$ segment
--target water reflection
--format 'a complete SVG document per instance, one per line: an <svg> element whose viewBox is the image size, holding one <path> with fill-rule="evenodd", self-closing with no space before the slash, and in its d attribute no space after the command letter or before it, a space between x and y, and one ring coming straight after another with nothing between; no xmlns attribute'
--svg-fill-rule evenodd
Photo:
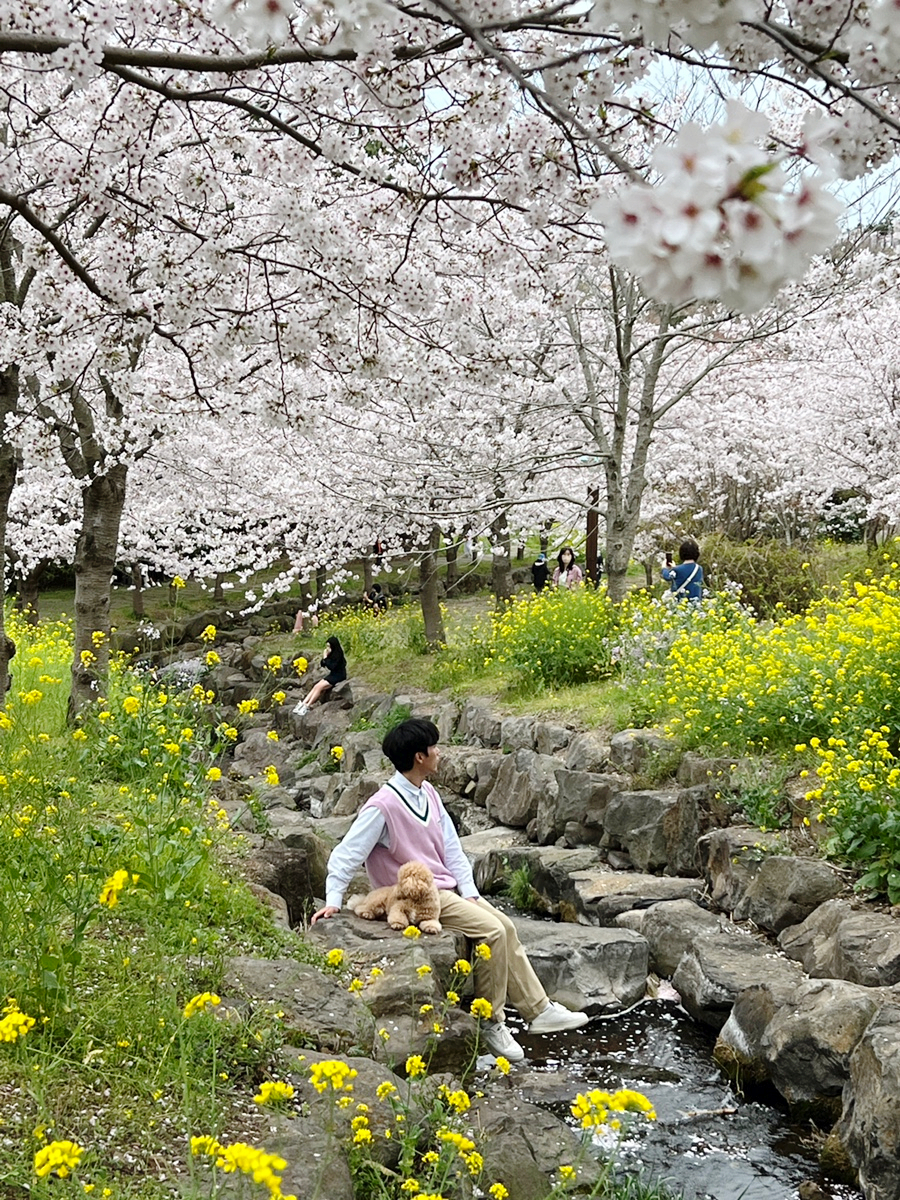
<svg viewBox="0 0 900 1200"><path fill-rule="evenodd" d="M784 1107L737 1097L711 1059L713 1038L672 1003L648 1002L632 1013L619 1019L596 1020L577 1033L531 1038L522 1029L514 1031L528 1053L527 1061L515 1071L515 1089L524 1099L544 1106L571 1121L568 1106L576 1091L597 1088L612 1090L625 1086L645 1093L659 1114L656 1122L636 1121L620 1155L627 1170L642 1170L656 1180L664 1180L687 1200L796 1200L798 1185L804 1180L814 1180L830 1200L859 1200L861 1193L826 1180L820 1171L809 1128L792 1124Z"/></svg>

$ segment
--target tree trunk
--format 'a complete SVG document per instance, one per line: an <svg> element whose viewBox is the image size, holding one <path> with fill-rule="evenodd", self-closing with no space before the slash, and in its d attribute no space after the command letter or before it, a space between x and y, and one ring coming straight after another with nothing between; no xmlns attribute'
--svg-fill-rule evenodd
<svg viewBox="0 0 900 1200"><path fill-rule="evenodd" d="M144 585L143 576L141 566L137 561L131 564L132 584L132 612L135 617L141 619L145 616L144 593L143 589Z"/></svg>
<svg viewBox="0 0 900 1200"><path fill-rule="evenodd" d="M450 594L454 592L459 578L458 561L459 543L452 534L450 540L446 543L445 550L446 568L446 585L447 593Z"/></svg>
<svg viewBox="0 0 900 1200"><path fill-rule="evenodd" d="M224 572L216 572L214 579L214 585L212 597L213 601L220 604L224 599L224 592L223 588L224 576Z"/></svg>
<svg viewBox="0 0 900 1200"><path fill-rule="evenodd" d="M14 450L4 436L0 441L0 565L6 561L6 535L10 500L15 484L18 463ZM6 634L4 605L0 603L0 707L5 706L5 699L10 683L10 659L15 655L15 643ZM0 372L0 421L16 411L19 392L19 381L18 370L14 365Z"/></svg>
<svg viewBox="0 0 900 1200"><path fill-rule="evenodd" d="M501 511L491 523L492 545L492 588L497 606L501 607L509 601L513 593L510 547L510 535L505 511Z"/></svg>
<svg viewBox="0 0 900 1200"><path fill-rule="evenodd" d="M32 626L37 626L39 622L39 584L48 564L46 561L42 561L26 573L16 575L17 598L16 605L17 610L22 613L26 623Z"/></svg>
<svg viewBox="0 0 900 1200"><path fill-rule="evenodd" d="M524 561L525 553L526 548L524 544L520 543L517 548L516 555L516 561L520 562Z"/></svg>
<svg viewBox="0 0 900 1200"><path fill-rule="evenodd" d="M372 560L367 556L362 558L363 579L364 589L368 592L371 588L373 584L373 567Z"/></svg>
<svg viewBox="0 0 900 1200"><path fill-rule="evenodd" d="M323 566L316 567L316 599L320 612L323 607L325 591L327 586L327 569Z"/></svg>
<svg viewBox="0 0 900 1200"><path fill-rule="evenodd" d="M420 586L420 600L424 623L426 644L429 650L434 651L446 643L446 638L440 606L438 587L438 554L442 541L442 535L439 526L433 526L427 548L421 554L419 570Z"/></svg>
<svg viewBox="0 0 900 1200"><path fill-rule="evenodd" d="M72 667L72 686L68 708L70 720L86 704L97 699L108 668L109 635L110 582L116 558L120 523L125 499L127 467L118 463L103 475L94 477L82 493L82 524L75 551L75 649Z"/></svg>

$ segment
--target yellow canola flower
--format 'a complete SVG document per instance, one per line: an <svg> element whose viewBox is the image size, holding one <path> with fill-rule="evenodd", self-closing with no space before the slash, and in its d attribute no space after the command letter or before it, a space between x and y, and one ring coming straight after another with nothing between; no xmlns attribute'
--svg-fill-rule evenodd
<svg viewBox="0 0 900 1200"><path fill-rule="evenodd" d="M221 780L222 776L221 768L216 767L210 767L207 771L205 777L208 781L215 782Z"/></svg>
<svg viewBox="0 0 900 1200"><path fill-rule="evenodd" d="M408 1057L405 1064L406 1075L414 1080L425 1075L427 1070L427 1066L424 1060L421 1056L416 1054Z"/></svg>
<svg viewBox="0 0 900 1200"><path fill-rule="evenodd" d="M183 1015L185 1019L190 1019L195 1015L205 1011L209 1008L218 1006L221 1002L220 996L210 992L204 992L194 996L186 1005L183 1011Z"/></svg>
<svg viewBox="0 0 900 1200"><path fill-rule="evenodd" d="M403 936L412 939L418 939L421 935L421 931L416 925L408 925L403 931Z"/></svg>
<svg viewBox="0 0 900 1200"><path fill-rule="evenodd" d="M186 585L184 580L180 575L175 575L172 580L171 587L177 590L183 589Z"/></svg>
<svg viewBox="0 0 900 1200"><path fill-rule="evenodd" d="M478 943L475 948L475 953L477 957L485 961L491 960L491 951L489 946L485 943Z"/></svg>
<svg viewBox="0 0 900 1200"><path fill-rule="evenodd" d="M111 909L117 905L120 894L129 880L129 873L123 869L118 869L106 880L99 896L99 903ZM137 882L138 876L133 876L133 882Z"/></svg>
<svg viewBox="0 0 900 1200"><path fill-rule="evenodd" d="M340 948L334 948L326 953L326 961L330 967L337 967L341 966L344 960L345 954L344 950Z"/></svg>
<svg viewBox="0 0 900 1200"><path fill-rule="evenodd" d="M217 652L212 649L205 654L205 662L207 666L214 666L221 663L221 659Z"/></svg>
<svg viewBox="0 0 900 1200"><path fill-rule="evenodd" d="M204 629L199 636L201 641L209 643L215 641L217 634L216 627L212 624L208 624Z"/></svg>
<svg viewBox="0 0 900 1200"><path fill-rule="evenodd" d="M253 1097L255 1103L261 1106L275 1104L292 1099L295 1093L292 1085L279 1081L264 1081L260 1086L259 1092Z"/></svg>
<svg viewBox="0 0 900 1200"><path fill-rule="evenodd" d="M138 697L130 695L125 697L122 703L123 711L130 716L136 716L140 710L141 705Z"/></svg>
<svg viewBox="0 0 900 1200"><path fill-rule="evenodd" d="M41 1179L55 1172L59 1178L64 1178L77 1169L84 1150L76 1142L69 1140L52 1141L37 1151L34 1157L34 1172Z"/></svg>
<svg viewBox="0 0 900 1200"><path fill-rule="evenodd" d="M280 782L278 773L274 765L271 764L266 767L264 772L267 784L271 786L278 786L279 782Z"/></svg>
<svg viewBox="0 0 900 1200"><path fill-rule="evenodd" d="M471 972L472 968L470 962L464 959L457 959L453 965L453 971L463 976L468 976Z"/></svg>
<svg viewBox="0 0 900 1200"><path fill-rule="evenodd" d="M5 1015L0 1020L0 1042L12 1043L21 1037L25 1037L35 1024L35 1019L20 1011L15 1003L11 1002L4 1010Z"/></svg>
<svg viewBox="0 0 900 1200"><path fill-rule="evenodd" d="M359 1074L347 1064L339 1060L325 1060L310 1066L310 1083L321 1095L330 1087L335 1093L344 1090L352 1090L352 1080Z"/></svg>
<svg viewBox="0 0 900 1200"><path fill-rule="evenodd" d="M506 1200L509 1195L508 1189L501 1182L496 1182L488 1188L488 1193L492 1200Z"/></svg>
<svg viewBox="0 0 900 1200"><path fill-rule="evenodd" d="M484 1019L491 1019L493 1010L491 1002L481 996L472 1001L470 1008L471 1015L477 1018Z"/></svg>

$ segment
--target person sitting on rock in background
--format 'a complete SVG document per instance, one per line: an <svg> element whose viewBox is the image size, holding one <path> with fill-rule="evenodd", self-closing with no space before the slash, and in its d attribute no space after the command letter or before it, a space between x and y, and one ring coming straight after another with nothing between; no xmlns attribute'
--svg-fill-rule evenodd
<svg viewBox="0 0 900 1200"><path fill-rule="evenodd" d="M570 546L565 546L560 551L557 557L558 566L553 573L552 582L554 587L572 589L583 583L583 573L576 563L574 549Z"/></svg>
<svg viewBox="0 0 900 1200"><path fill-rule="evenodd" d="M347 665L344 651L338 638L332 634L327 640L320 665L328 670L328 674L314 685L306 697L295 706L294 713L299 716L305 715L314 704L335 686L347 679Z"/></svg>
<svg viewBox="0 0 900 1200"><path fill-rule="evenodd" d="M670 596L682 600L698 603L702 597L704 578L703 569L697 561L700 551L698 544L692 539L688 538L679 546L679 565L673 566L670 555L666 554L666 563L661 572L662 578L670 583Z"/></svg>
<svg viewBox="0 0 900 1200"><path fill-rule="evenodd" d="M363 605L365 610L370 612L374 615L378 615L387 610L387 599L380 584L374 582L368 590L363 592Z"/></svg>
<svg viewBox="0 0 900 1200"><path fill-rule="evenodd" d="M472 870L454 826L434 787L427 780L438 770L438 728L429 720L411 718L395 726L383 740L382 751L397 770L390 780L363 805L353 825L329 857L325 906L313 915L311 924L339 913L347 886L364 862L373 888L396 884L398 868L408 861L421 861L432 870L440 894L440 925L488 947L489 957L476 956L474 975L476 995L489 1001L493 1015L482 1026L482 1040L491 1053L521 1062L526 1053L505 1026L505 1006L509 1001L529 1024L529 1033L544 1034L581 1028L589 1019L586 1013L574 1012L549 999L522 947L514 922L481 897L474 882Z"/></svg>

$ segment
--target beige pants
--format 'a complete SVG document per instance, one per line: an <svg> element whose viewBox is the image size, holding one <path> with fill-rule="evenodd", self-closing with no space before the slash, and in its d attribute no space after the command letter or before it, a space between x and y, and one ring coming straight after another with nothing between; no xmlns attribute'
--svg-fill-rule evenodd
<svg viewBox="0 0 900 1200"><path fill-rule="evenodd" d="M548 997L536 975L519 940L513 921L482 898L475 901L461 898L456 892L440 891L441 907L440 920L445 929L461 933L476 943L485 943L491 950L490 960L474 958L474 978L477 995L490 1001L495 1020L504 1021L504 1004L511 1003L526 1021L530 1021L548 1004Z"/></svg>

